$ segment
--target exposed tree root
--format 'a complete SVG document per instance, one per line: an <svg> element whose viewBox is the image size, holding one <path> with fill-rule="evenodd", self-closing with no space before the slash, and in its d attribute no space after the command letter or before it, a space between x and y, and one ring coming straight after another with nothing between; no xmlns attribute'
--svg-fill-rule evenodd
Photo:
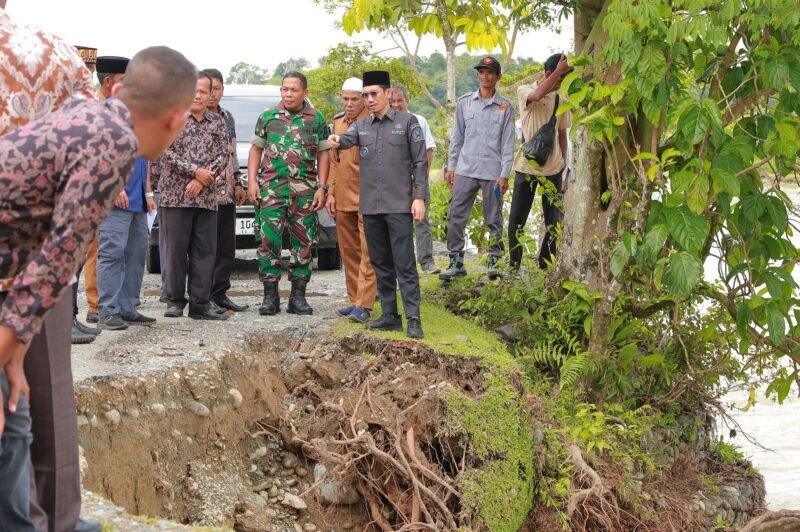
<svg viewBox="0 0 800 532"><path fill-rule="evenodd" d="M611 490L596 471L585 461L579 448L575 444L567 447L570 456L566 461L575 465L575 472L573 476L573 484L574 488L567 505L567 514L578 528L584 530L622 530L621 510Z"/></svg>
<svg viewBox="0 0 800 532"><path fill-rule="evenodd" d="M459 509L459 493L453 486L453 480L439 465L430 463L418 445L413 424L406 420L424 400L419 400L399 413L394 419L394 426L377 423L373 417L365 424L365 414L374 411L369 389L369 381L365 379L360 387L358 399L351 412L343 404L321 403L318 409L339 415L339 438L315 438L308 442L295 438L294 443L300 445L306 453L327 466L335 478L352 480L368 507L374 524L383 531L394 530L414 531L425 530L454 530L458 528L456 515Z"/></svg>
<svg viewBox="0 0 800 532"><path fill-rule="evenodd" d="M800 511L786 510L772 511L766 512L751 520L740 529L740 532L790 532L800 530Z"/></svg>

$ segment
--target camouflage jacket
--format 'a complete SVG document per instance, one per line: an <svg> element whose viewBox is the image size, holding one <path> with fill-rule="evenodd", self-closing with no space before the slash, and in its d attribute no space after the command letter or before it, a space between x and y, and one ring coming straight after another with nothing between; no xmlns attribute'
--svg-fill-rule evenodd
<svg viewBox="0 0 800 532"><path fill-rule="evenodd" d="M277 189L280 194L312 195L317 187L317 153L329 149L326 138L326 125L324 117L307 103L299 113L293 115L287 111L282 103L276 107L265 110L256 122L255 133L251 142L264 150L258 177L259 187L265 188L270 181L273 189Z"/></svg>

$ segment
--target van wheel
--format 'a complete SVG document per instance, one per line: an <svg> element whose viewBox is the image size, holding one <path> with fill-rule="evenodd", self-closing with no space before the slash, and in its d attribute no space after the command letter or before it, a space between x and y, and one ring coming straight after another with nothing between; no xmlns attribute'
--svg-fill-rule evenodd
<svg viewBox="0 0 800 532"><path fill-rule="evenodd" d="M148 273L153 274L160 274L161 270L159 250L159 246L155 245L148 245L146 264Z"/></svg>
<svg viewBox="0 0 800 532"><path fill-rule="evenodd" d="M319 270L337 270L341 268L341 257L338 248L329 248L325 249L317 249L318 265Z"/></svg>

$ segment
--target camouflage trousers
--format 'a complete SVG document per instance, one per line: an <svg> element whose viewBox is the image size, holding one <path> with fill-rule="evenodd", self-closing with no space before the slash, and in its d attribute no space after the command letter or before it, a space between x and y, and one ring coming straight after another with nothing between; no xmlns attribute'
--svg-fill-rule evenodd
<svg viewBox="0 0 800 532"><path fill-rule="evenodd" d="M312 247L317 237L317 215L312 209L313 195L276 194L274 190L266 187L261 189L262 197L261 205L255 208L255 227L256 237L261 243L258 248L259 277L262 282L279 280L281 276L281 253L283 246L283 234L288 225L290 258L288 270L290 280L297 278L309 280L312 269Z"/></svg>

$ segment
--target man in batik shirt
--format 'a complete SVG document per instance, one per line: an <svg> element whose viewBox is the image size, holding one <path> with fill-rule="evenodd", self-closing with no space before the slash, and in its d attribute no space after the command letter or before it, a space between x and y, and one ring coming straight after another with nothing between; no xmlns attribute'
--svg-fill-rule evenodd
<svg viewBox="0 0 800 532"><path fill-rule="evenodd" d="M0 265L0 364L10 385L0 416L0 466L0 524L8 530L100 530L99 525L79 522L80 498L77 422L70 362L70 298L63 297L101 223L132 169L135 156L157 157L183 129L197 71L182 55L163 46L142 51L131 61L125 86L118 88L117 98L104 102L72 100L51 114L0 137ZM31 419L18 394L27 390L26 374L30 379L34 439L33 462L36 468L37 501L47 513L34 523L28 513ZM3 431L7 415L12 433Z"/></svg>
<svg viewBox="0 0 800 532"><path fill-rule="evenodd" d="M213 303L223 310L241 312L247 309L249 305L238 305L227 296L227 292L231 287L230 277L233 269L236 247L236 206L244 203L246 195L240 179L241 175L236 149L237 142L234 116L227 110L221 107L220 102L224 93L224 81L221 72L216 69L204 69L213 81L207 111L220 115L225 122L228 134L229 154L229 162L225 171L218 174L216 180L217 201L218 205L217 218L217 243L211 297Z"/></svg>
<svg viewBox="0 0 800 532"><path fill-rule="evenodd" d="M181 317L187 302L185 296L187 273L189 276L189 317L193 319L214 320L228 319L227 315L217 313L210 300L217 240L217 211L216 176L225 172L229 161L228 136L224 120L218 115L208 112L207 106L211 88L211 77L200 71L196 84L195 96L191 106L191 113L185 129L159 160L160 176L158 184L160 192L159 203L160 232L163 232L166 259L165 290L168 307L163 316L173 318Z"/></svg>
<svg viewBox="0 0 800 532"><path fill-rule="evenodd" d="M282 101L277 107L266 110L258 119L248 161L248 196L256 211L256 234L261 240L258 252L260 266L258 275L264 286L264 298L259 311L261 315L274 315L280 311L278 285L281 275L281 254L284 228L288 225L290 244L289 280L292 286L287 312L307 315L313 312L305 297L306 287L311 275L312 247L316 239L317 225L316 211L325 205L325 191L319 186L326 187L329 162L325 119L306 100L308 93L306 76L298 72L288 72L283 79L281 89Z"/></svg>

